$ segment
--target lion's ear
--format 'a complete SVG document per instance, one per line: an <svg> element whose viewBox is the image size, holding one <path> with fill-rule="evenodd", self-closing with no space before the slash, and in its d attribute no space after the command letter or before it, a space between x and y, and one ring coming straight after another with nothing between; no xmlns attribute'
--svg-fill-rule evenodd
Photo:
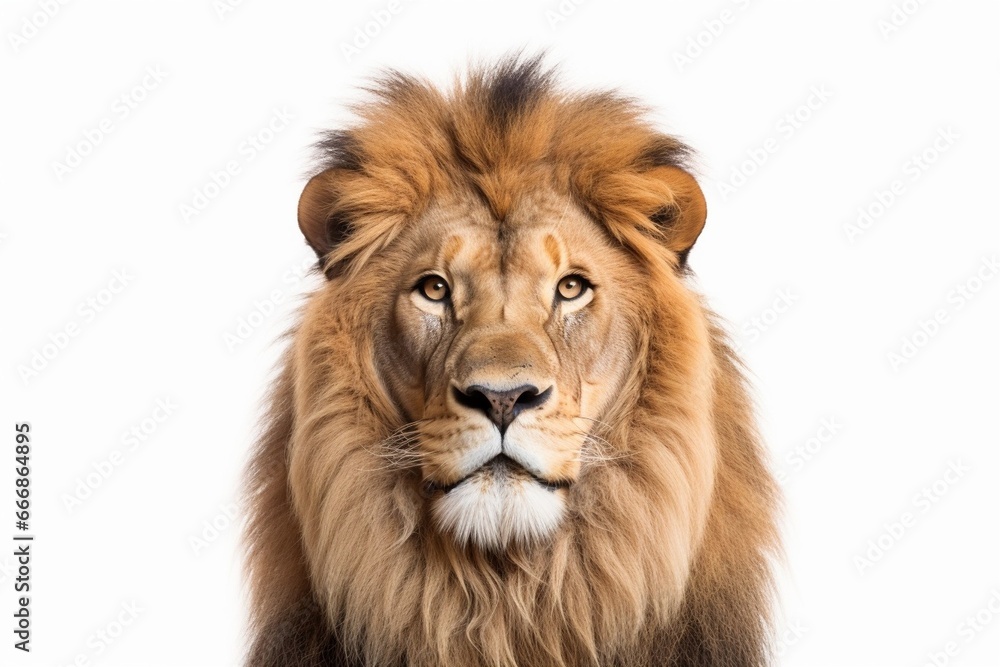
<svg viewBox="0 0 1000 667"><path fill-rule="evenodd" d="M707 215L707 206L703 192L693 176L682 168L671 166L658 167L650 174L665 183L672 199L659 211L652 216L653 221L662 229L667 240L667 246L678 255L680 265L684 266L688 254L704 227Z"/></svg>
<svg viewBox="0 0 1000 667"><path fill-rule="evenodd" d="M344 170L333 168L322 172L312 177L306 185L300 197L298 207L298 220L299 226L306 240L321 260L342 241L346 238L349 231L349 223L344 215L338 215L336 205Z"/></svg>

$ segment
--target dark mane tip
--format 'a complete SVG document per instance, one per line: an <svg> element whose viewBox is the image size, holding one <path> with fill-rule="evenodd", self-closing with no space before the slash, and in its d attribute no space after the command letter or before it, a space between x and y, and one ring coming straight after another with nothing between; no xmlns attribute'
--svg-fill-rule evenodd
<svg viewBox="0 0 1000 667"><path fill-rule="evenodd" d="M486 108L492 121L501 128L506 128L519 116L529 110L553 89L556 69L543 67L544 53L524 59L519 52L502 60L493 66L481 72L478 79L475 83L481 86Z"/></svg>
<svg viewBox="0 0 1000 667"><path fill-rule="evenodd" d="M319 155L320 161L324 169L338 168L350 171L361 171L365 159L353 133L347 130L332 130L324 133L319 141L315 143L314 147Z"/></svg>
<svg viewBox="0 0 1000 667"><path fill-rule="evenodd" d="M665 137L651 144L641 156L640 160L646 167L651 168L666 166L684 167L692 157L692 150L686 145L671 137Z"/></svg>

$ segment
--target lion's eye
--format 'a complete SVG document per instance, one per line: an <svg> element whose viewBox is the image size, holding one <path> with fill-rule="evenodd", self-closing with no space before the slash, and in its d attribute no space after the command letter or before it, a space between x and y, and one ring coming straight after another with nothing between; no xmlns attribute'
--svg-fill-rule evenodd
<svg viewBox="0 0 1000 667"><path fill-rule="evenodd" d="M418 289L422 295L429 300L437 302L443 301L448 298L450 290L448 284L442 277L435 275L431 275L422 279L418 285Z"/></svg>
<svg viewBox="0 0 1000 667"><path fill-rule="evenodd" d="M557 287L557 293L560 299L568 301L578 298L586 292L590 287L589 282L581 276L576 274L572 274L561 279Z"/></svg>

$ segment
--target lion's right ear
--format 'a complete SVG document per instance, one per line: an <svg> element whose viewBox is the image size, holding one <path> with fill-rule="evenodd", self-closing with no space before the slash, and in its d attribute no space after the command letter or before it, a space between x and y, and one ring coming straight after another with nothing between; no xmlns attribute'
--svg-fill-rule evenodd
<svg viewBox="0 0 1000 667"><path fill-rule="evenodd" d="M705 197L694 176L685 170L675 166L662 166L651 171L650 175L663 183L670 193L670 200L667 206L654 213L651 217L664 233L667 239L667 246L677 254L679 266L685 267L687 256L705 225L707 214L707 209Z"/></svg>
<svg viewBox="0 0 1000 667"><path fill-rule="evenodd" d="M298 207L298 220L300 229L308 243L316 253L321 263L332 250L347 237L350 230L349 222L346 216L338 213L336 206L344 174L342 169L332 168L313 176L306 185L300 197Z"/></svg>

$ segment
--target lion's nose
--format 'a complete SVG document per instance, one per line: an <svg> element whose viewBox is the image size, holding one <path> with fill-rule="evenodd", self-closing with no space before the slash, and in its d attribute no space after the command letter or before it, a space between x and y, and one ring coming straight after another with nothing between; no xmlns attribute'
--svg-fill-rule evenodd
<svg viewBox="0 0 1000 667"><path fill-rule="evenodd" d="M472 385L464 389L454 388L455 400L462 405L484 412L493 423L497 425L502 435L521 411L539 406L547 401L553 391L551 387L541 392L534 385L525 385L509 390L496 390L483 385Z"/></svg>

